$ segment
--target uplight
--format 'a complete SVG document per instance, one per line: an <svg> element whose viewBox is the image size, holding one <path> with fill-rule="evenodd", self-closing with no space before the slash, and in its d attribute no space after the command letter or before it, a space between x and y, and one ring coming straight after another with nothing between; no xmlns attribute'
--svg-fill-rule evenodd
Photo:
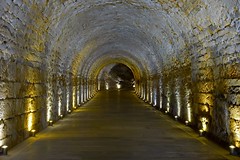
<svg viewBox="0 0 240 160"><path fill-rule="evenodd" d="M233 155L234 155L235 149L236 147L234 145L230 145L229 148L230 150L230 154Z"/></svg>
<svg viewBox="0 0 240 160"><path fill-rule="evenodd" d="M200 129L199 132L199 136L203 136L203 134L204 130Z"/></svg>
<svg viewBox="0 0 240 160"><path fill-rule="evenodd" d="M175 118L176 121L178 118L178 116L173 117Z"/></svg>
<svg viewBox="0 0 240 160"><path fill-rule="evenodd" d="M31 132L32 137L35 137L36 130L32 129Z"/></svg>
<svg viewBox="0 0 240 160"><path fill-rule="evenodd" d="M118 83L115 85L117 85L117 89L120 89L121 87L122 86Z"/></svg>
<svg viewBox="0 0 240 160"><path fill-rule="evenodd" d="M0 148L2 148L2 151L3 155L7 155L7 150L8 146L6 145L4 145Z"/></svg>
<svg viewBox="0 0 240 160"><path fill-rule="evenodd" d="M51 120L48 121L49 126L52 126L53 125L53 121Z"/></svg>

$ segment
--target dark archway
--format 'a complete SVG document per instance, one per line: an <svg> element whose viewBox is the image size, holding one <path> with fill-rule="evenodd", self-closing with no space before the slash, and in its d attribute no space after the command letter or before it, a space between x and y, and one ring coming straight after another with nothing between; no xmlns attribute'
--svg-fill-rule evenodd
<svg viewBox="0 0 240 160"><path fill-rule="evenodd" d="M115 63L117 64L112 64L107 66L103 68L99 75L99 78L101 82L100 90L114 90L119 89L132 90L135 86L135 80L134 75L131 69L127 66L121 63Z"/></svg>

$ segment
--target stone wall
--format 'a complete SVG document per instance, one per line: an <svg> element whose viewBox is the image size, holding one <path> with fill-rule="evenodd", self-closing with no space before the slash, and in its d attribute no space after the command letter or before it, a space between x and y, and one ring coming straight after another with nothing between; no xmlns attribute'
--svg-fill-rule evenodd
<svg viewBox="0 0 240 160"><path fill-rule="evenodd" d="M42 60L44 60L44 56L37 56L44 50L43 41L43 37L44 35L40 25L43 16L41 11L39 10L32 12L31 9L36 6L24 4L20 1L1 1L0 8L1 12L0 13L0 88L1 86L0 94L0 146L6 144L10 147L29 137L31 129L40 130L46 126L46 86L45 88L46 80L46 72L42 64Z"/></svg>
<svg viewBox="0 0 240 160"><path fill-rule="evenodd" d="M0 95L0 114L1 120L0 124L1 130L1 145L6 144L12 146L20 142L29 136L30 130L34 129L39 131L46 126L45 122L46 108L46 93L44 72L41 69L11 60L5 60L1 57L0 66L1 70L0 75L0 88L1 86Z"/></svg>
<svg viewBox="0 0 240 160"><path fill-rule="evenodd" d="M179 0L173 1L157 0L159 1L143 0L119 1L111 0L91 1L51 0L2 0L0 4L0 134L0 147L4 144L11 146L15 145L29 136L29 131L33 129L39 131L48 125L48 121L57 121L61 115L65 115L71 110L90 99L97 89L96 80L91 78L99 68L115 63L123 63L134 68L137 82L136 91L143 99L183 121L187 121L197 128L205 130L208 134L226 143L233 144L240 148L240 41L239 37L240 31L240 5L238 0L189 0L185 1Z"/></svg>

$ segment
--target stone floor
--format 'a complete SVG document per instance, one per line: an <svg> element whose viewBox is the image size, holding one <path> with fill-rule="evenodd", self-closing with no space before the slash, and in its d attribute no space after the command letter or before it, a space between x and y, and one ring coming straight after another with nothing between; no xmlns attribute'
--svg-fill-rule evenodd
<svg viewBox="0 0 240 160"><path fill-rule="evenodd" d="M0 160L136 160L153 160L168 159L187 160L208 159L212 160L231 159L240 159L237 157L231 156L228 151L207 140L203 137L200 137L188 127L175 121L162 113L153 109L150 105L143 103L133 92L121 91L109 91L107 92L99 92L92 100L52 126L39 133L35 136L28 139L8 152L8 156L0 156Z"/></svg>

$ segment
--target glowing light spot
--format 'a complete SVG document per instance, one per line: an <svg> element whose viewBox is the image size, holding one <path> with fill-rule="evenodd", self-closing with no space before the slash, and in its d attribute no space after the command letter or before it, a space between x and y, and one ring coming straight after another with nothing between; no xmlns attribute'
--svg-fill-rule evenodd
<svg viewBox="0 0 240 160"><path fill-rule="evenodd" d="M163 99L162 95L163 95L162 83L162 79L159 79L159 108L162 109L163 108L163 104L161 103L163 103Z"/></svg>
<svg viewBox="0 0 240 160"><path fill-rule="evenodd" d="M72 100L73 101L72 104L74 108L76 105L76 86L73 86Z"/></svg>
<svg viewBox="0 0 240 160"><path fill-rule="evenodd" d="M181 102L180 89L180 84L179 86L178 81L176 81L176 93L177 107L177 116L179 116L180 118L181 112Z"/></svg>
<svg viewBox="0 0 240 160"><path fill-rule="evenodd" d="M77 94L77 104L80 105L80 91L78 89Z"/></svg>
<svg viewBox="0 0 240 160"><path fill-rule="evenodd" d="M106 90L109 90L109 85L106 81L105 86Z"/></svg>
<svg viewBox="0 0 240 160"><path fill-rule="evenodd" d="M2 148L3 149L7 149L9 147L7 145L3 145Z"/></svg>
<svg viewBox="0 0 240 160"><path fill-rule="evenodd" d="M33 115L34 117L33 113L29 113L28 116L28 123L27 121L28 125L28 131L31 131L33 126Z"/></svg>
<svg viewBox="0 0 240 160"><path fill-rule="evenodd" d="M69 89L67 87L66 95L67 93L66 98L66 110L69 110L69 97L70 99L69 94Z"/></svg>
<svg viewBox="0 0 240 160"><path fill-rule="evenodd" d="M48 85L47 88L48 86L47 100L47 121L49 121L52 117L51 118L52 114L51 116L52 111L52 107L53 97L52 98L53 94L52 87L49 83Z"/></svg>
<svg viewBox="0 0 240 160"><path fill-rule="evenodd" d="M4 138L4 134L3 130L4 124L1 124L0 127L0 145L1 147L4 143L3 138Z"/></svg>
<svg viewBox="0 0 240 160"><path fill-rule="evenodd" d="M200 120L202 124L202 129L203 131L207 131L208 127L208 119L206 117L202 117Z"/></svg>
<svg viewBox="0 0 240 160"><path fill-rule="evenodd" d="M191 119L191 108L189 107L187 107L188 120L189 122L193 121Z"/></svg>
<svg viewBox="0 0 240 160"><path fill-rule="evenodd" d="M203 134L204 130L202 129L200 129L199 132L199 136L203 136Z"/></svg>
<svg viewBox="0 0 240 160"><path fill-rule="evenodd" d="M8 146L6 145L4 145L0 148L2 148L2 153L3 155L7 155L7 150Z"/></svg>
<svg viewBox="0 0 240 160"><path fill-rule="evenodd" d="M157 104L157 99L155 95L154 100L153 106L156 106Z"/></svg>
<svg viewBox="0 0 240 160"><path fill-rule="evenodd" d="M169 113L170 109L170 97L167 97L167 110Z"/></svg>
<svg viewBox="0 0 240 160"><path fill-rule="evenodd" d="M27 98L27 102L26 111L28 112L27 119L27 125L28 131L31 131L33 129L34 119L34 115L33 111L35 108L35 104L34 103L35 101L34 100L29 98L28 100Z"/></svg>
<svg viewBox="0 0 240 160"><path fill-rule="evenodd" d="M102 81L98 80L98 91L100 91L101 87L101 82Z"/></svg>
<svg viewBox="0 0 240 160"><path fill-rule="evenodd" d="M118 90L119 88L120 90L121 86L118 82L116 85Z"/></svg>
<svg viewBox="0 0 240 160"><path fill-rule="evenodd" d="M61 115L61 108L62 104L61 101L61 97L59 95L58 104L58 115Z"/></svg>

